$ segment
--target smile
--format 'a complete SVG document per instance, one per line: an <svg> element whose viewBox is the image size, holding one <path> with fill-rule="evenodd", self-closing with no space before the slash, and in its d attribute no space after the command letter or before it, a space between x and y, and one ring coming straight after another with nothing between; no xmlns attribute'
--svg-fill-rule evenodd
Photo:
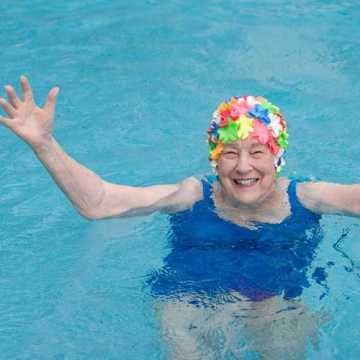
<svg viewBox="0 0 360 360"><path fill-rule="evenodd" d="M233 179L234 183L238 185L245 186L249 186L253 185L259 181L259 178L247 178L245 179Z"/></svg>

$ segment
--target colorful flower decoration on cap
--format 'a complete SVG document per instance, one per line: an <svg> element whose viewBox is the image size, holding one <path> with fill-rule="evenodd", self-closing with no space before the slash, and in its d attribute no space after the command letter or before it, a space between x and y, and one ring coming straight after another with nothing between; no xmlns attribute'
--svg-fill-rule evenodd
<svg viewBox="0 0 360 360"><path fill-rule="evenodd" d="M217 161L221 155L225 144L239 140L243 140L251 136L255 138L262 144L267 145L275 157L274 165L277 173L279 173L285 164L284 155L286 149L288 145L288 135L286 121L280 112L279 108L271 103L265 98L257 96L245 96L239 98L233 97L228 101L222 102L214 113L208 131L209 159L215 169L217 165Z"/></svg>

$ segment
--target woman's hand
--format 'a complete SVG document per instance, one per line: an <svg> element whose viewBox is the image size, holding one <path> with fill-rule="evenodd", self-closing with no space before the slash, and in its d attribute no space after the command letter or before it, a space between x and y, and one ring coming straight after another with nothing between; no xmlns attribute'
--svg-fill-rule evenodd
<svg viewBox="0 0 360 360"><path fill-rule="evenodd" d="M14 132L18 136L30 145L34 151L38 151L52 141L52 128L57 96L59 92L59 88L55 87L50 90L45 104L42 108L37 106L33 98L32 90L29 81L25 76L21 76L20 80L23 96L23 101L18 97L13 87L9 85L4 87L8 97L8 102L4 98L0 98L0 105L9 117L4 117L0 116L0 123L4 125Z"/></svg>

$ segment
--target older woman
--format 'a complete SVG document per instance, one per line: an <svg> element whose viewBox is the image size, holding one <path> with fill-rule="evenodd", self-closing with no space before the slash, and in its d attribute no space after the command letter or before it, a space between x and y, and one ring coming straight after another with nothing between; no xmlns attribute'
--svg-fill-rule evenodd
<svg viewBox="0 0 360 360"><path fill-rule="evenodd" d="M52 89L43 108L38 107L34 101L29 82L23 75L20 80L24 99L19 98L11 86L5 86L8 100L0 98L0 105L8 115L0 118L0 122L29 144L36 155L81 215L89 219L96 219L134 215L142 215L157 211L172 213L171 219L172 231L172 252L166 257L164 268L150 278L153 293L161 299L159 305L163 326L173 345L172 356L180 359L221 358L219 347L211 351L211 341L202 349L198 339L211 338L208 324L233 323L242 311L255 311L256 316L246 316L241 320L245 335L265 358L303 358L306 335L313 335L316 321L304 311L304 307L298 300L303 288L308 286L306 272L320 238L319 220L321 214L360 216L360 185L343 185L320 182L298 183L278 176L284 164L284 155L288 139L286 123L278 108L263 98L250 96L232 99L221 104L214 114L208 131L209 157L218 176L198 180L191 177L177 184L142 187L131 187L109 183L68 156L53 137L52 127L58 88ZM284 316L284 308L296 309L290 315ZM213 307L217 309L209 321Z"/></svg>

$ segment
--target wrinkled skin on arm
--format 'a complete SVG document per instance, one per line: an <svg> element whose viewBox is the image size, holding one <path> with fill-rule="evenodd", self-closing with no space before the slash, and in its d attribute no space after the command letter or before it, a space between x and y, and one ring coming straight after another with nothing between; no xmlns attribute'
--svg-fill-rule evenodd
<svg viewBox="0 0 360 360"><path fill-rule="evenodd" d="M51 88L43 107L38 106L35 102L32 89L27 77L21 76L20 81L22 92L22 97L18 96L13 87L9 85L5 86L8 99L0 98L0 106L8 116L0 116L0 123L8 128L21 139L28 144L38 158L42 163L56 183L83 217L91 219L98 219L119 216L126 216L145 215L155 211L178 211L191 207L193 203L202 197L202 190L199 181L193 178L186 179L178 184L153 186L149 187L135 187L113 184L102 179L96 174L67 155L55 139L53 135L53 125L55 113L56 100L59 93L59 87Z"/></svg>

